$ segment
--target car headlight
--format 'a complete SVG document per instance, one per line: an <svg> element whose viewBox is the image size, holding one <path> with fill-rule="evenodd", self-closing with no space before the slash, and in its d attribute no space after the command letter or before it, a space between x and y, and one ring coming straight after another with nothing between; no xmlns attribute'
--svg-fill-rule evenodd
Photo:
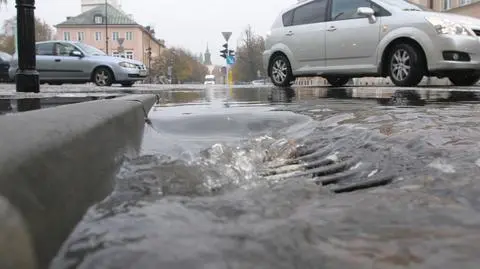
<svg viewBox="0 0 480 269"><path fill-rule="evenodd" d="M454 35L459 35L472 36L473 34L463 25L459 23L451 21L450 20L438 17L427 17L426 19L434 28L437 33L437 34Z"/></svg>
<svg viewBox="0 0 480 269"><path fill-rule="evenodd" d="M136 68L136 65L131 63L125 62L121 62L118 64L122 67L127 68Z"/></svg>

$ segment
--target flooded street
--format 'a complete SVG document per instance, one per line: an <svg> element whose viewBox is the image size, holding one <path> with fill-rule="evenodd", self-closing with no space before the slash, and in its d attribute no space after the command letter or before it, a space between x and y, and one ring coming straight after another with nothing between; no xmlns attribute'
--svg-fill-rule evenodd
<svg viewBox="0 0 480 269"><path fill-rule="evenodd" d="M480 95L469 90L452 92L447 89L424 89L399 91L394 88L372 89L353 88L347 89L309 88L283 89L234 89L230 93L220 88L210 88L203 90L175 90L160 93L158 103L149 114L151 124L146 127L142 152L138 158L126 160L116 179L115 191L106 199L90 209L52 263L51 268L112 269L140 268L144 269L233 268L251 269L314 268L478 268L480 248L480 184L477 179L480 168Z"/></svg>

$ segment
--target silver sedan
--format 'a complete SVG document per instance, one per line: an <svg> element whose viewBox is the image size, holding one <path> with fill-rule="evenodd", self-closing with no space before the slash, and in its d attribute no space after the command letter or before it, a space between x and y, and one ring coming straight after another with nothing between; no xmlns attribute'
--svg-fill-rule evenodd
<svg viewBox="0 0 480 269"><path fill-rule="evenodd" d="M124 86L131 86L137 81L142 80L148 75L145 65L141 62L124 58L109 56L100 50L86 44L80 42L66 41L46 41L36 43L36 57L37 69L42 83L58 84L67 83L80 83L93 82L99 86L110 86L114 83L118 83ZM9 72L10 79L14 79L18 68L18 60L17 53L15 53L11 62Z"/></svg>

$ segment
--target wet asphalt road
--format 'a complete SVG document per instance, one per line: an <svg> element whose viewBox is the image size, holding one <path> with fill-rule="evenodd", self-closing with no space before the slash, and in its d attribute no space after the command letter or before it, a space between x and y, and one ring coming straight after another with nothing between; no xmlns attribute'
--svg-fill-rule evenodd
<svg viewBox="0 0 480 269"><path fill-rule="evenodd" d="M209 88L200 90L179 90L158 92L159 101L149 114L152 124L146 127L141 157L126 161L116 179L117 185L114 193L89 211L68 240L52 264L51 268L249 268L478 268L480 248L477 242L480 238L480 185L477 179L480 168L480 95L473 89L451 91L447 88L413 90L362 88L334 89L318 88L274 89L234 89Z"/></svg>

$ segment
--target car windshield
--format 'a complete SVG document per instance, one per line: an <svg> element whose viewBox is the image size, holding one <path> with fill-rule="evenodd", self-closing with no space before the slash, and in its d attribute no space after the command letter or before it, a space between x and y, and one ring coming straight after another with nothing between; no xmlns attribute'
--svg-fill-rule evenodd
<svg viewBox="0 0 480 269"><path fill-rule="evenodd" d="M12 56L6 53L2 52L0 52L0 61L10 62L9 61L11 60Z"/></svg>
<svg viewBox="0 0 480 269"><path fill-rule="evenodd" d="M432 11L432 10L422 5L412 2L408 0L381 0L384 2L392 6L398 7L399 8L405 11Z"/></svg>
<svg viewBox="0 0 480 269"><path fill-rule="evenodd" d="M76 43L76 45L82 49L86 54L94 56L102 56L106 55L104 52L96 48L86 44L82 43Z"/></svg>

